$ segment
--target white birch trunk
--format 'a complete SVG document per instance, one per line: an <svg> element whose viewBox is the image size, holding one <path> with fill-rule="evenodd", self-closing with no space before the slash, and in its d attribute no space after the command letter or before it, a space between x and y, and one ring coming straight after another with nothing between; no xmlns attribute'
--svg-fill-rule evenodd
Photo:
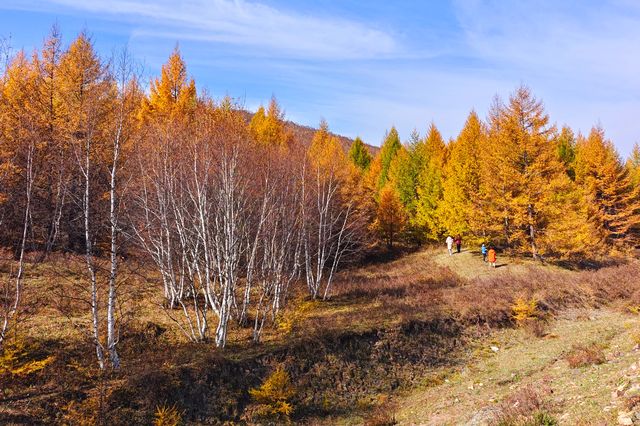
<svg viewBox="0 0 640 426"><path fill-rule="evenodd" d="M5 310L2 321L2 325L0 331L0 349L7 337L11 325L11 321L15 316L19 307L22 295L22 282L24 270L24 258L30 218L31 212L31 201L33 182L33 165L34 147L31 143L28 148L27 159L27 163L25 173L26 182L25 195L26 200L23 225L23 229L20 246L17 272L14 282L13 302Z"/></svg>

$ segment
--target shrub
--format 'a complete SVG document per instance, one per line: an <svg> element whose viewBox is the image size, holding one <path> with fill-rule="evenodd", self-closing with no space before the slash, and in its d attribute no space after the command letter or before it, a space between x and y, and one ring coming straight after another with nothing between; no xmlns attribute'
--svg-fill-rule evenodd
<svg viewBox="0 0 640 426"><path fill-rule="evenodd" d="M538 302L534 299L527 300L523 298L518 298L512 307L513 314L513 318L518 326L522 326L526 323L530 321L535 320L539 318Z"/></svg>
<svg viewBox="0 0 640 426"><path fill-rule="evenodd" d="M166 405L156 407L153 425L156 426L178 426L181 422L182 416L175 405L170 406Z"/></svg>
<svg viewBox="0 0 640 426"><path fill-rule="evenodd" d="M624 401L623 405L626 411L636 411L639 407L640 409L640 395L636 394L626 398Z"/></svg>
<svg viewBox="0 0 640 426"><path fill-rule="evenodd" d="M528 425L533 426L555 426L559 424L557 420L550 414L541 410L540 412L535 413L532 420Z"/></svg>
<svg viewBox="0 0 640 426"><path fill-rule="evenodd" d="M293 410L293 406L290 400L295 395L295 391L291 383L289 375L280 365L264 382L260 387L252 389L249 392L253 400L257 403L257 407L255 408L254 415L259 418L270 418L284 420L288 420Z"/></svg>
<svg viewBox="0 0 640 426"><path fill-rule="evenodd" d="M424 378L422 382L423 386L428 387L426 388L439 386L445 383L445 381L448 377L448 376L447 372L439 372L441 373L436 373L428 375Z"/></svg>
<svg viewBox="0 0 640 426"><path fill-rule="evenodd" d="M29 352L23 340L14 340L6 343L0 355L0 376L24 377L34 373L43 369L53 361L54 357L50 356L39 360L29 359Z"/></svg>
<svg viewBox="0 0 640 426"><path fill-rule="evenodd" d="M576 368L604 363L606 359L603 349L598 344L593 343L589 345L581 345L573 346L572 349L565 357L571 368Z"/></svg>
<svg viewBox="0 0 640 426"><path fill-rule="evenodd" d="M278 330L286 334L291 334L297 324L299 324L304 319L308 312L312 310L317 305L317 301L305 301L301 303L294 309L289 312L281 312L276 319L276 326Z"/></svg>
<svg viewBox="0 0 640 426"><path fill-rule="evenodd" d="M551 393L550 388L543 383L536 386L530 385L522 388L506 399L498 406L499 412L490 424L497 426L554 426L558 424L557 420L549 413L555 408L548 397Z"/></svg>
<svg viewBox="0 0 640 426"><path fill-rule="evenodd" d="M388 395L384 394L379 395L376 407L372 410L370 414L364 418L364 426L393 426L397 424L395 417L396 406L391 401Z"/></svg>
<svg viewBox="0 0 640 426"><path fill-rule="evenodd" d="M364 419L364 426L393 426L397 424L394 414L389 412L386 408L382 407L377 407L371 414Z"/></svg>
<svg viewBox="0 0 640 426"><path fill-rule="evenodd" d="M538 319L531 319L524 321L523 326L526 331L530 334L538 338L542 337L546 335L546 325L545 321Z"/></svg>

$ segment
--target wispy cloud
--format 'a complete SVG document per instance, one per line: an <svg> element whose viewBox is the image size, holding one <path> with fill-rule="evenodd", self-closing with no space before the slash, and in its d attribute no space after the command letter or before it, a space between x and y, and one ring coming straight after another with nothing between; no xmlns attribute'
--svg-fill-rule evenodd
<svg viewBox="0 0 640 426"><path fill-rule="evenodd" d="M552 119L567 124L582 132L588 132L592 125L601 123L623 154L630 152L632 144L640 140L640 130L630 117L640 115L640 4L633 0L594 1L590 0L507 2L496 0L454 0L455 13L464 35L468 55L478 58L504 78L516 78L533 88L535 93L543 99Z"/></svg>
<svg viewBox="0 0 640 426"><path fill-rule="evenodd" d="M399 44L391 34L357 21L329 16L323 17L311 16L258 3L241 0L190 0L178 2L169 0L159 0L152 2L140 0L87 1L83 0L39 0L22 7L36 10L40 7L59 6L79 12L98 14L119 19L136 20L134 35L210 42L239 46L246 49L245 54L259 54L293 58L334 60L379 58L391 55L400 49Z"/></svg>
<svg viewBox="0 0 640 426"><path fill-rule="evenodd" d="M593 124L601 123L623 154L628 154L633 143L640 140L640 130L634 118L640 115L640 5L639 0L541 0L517 2L498 0L450 0L446 2L406 2L397 6L385 0L362 2L325 1L306 3L289 0L30 0L0 0L0 9L20 9L38 13L15 13L19 17L68 18L72 28L62 28L67 33L75 31L85 22L91 31L98 27L101 45L109 48L114 39L128 39L133 52L149 66L150 74L156 73L177 40L199 86L218 96L223 93L241 98L250 108L266 101L275 93L291 119L314 126L324 116L335 131L351 136L362 135L370 143L379 143L386 129L395 124L405 138L415 126L423 132L433 119L446 137L456 137L471 107L483 116L495 94L506 96L519 84L526 83L543 102L552 119L586 133ZM25 27L24 33L34 33L35 29Z"/></svg>
<svg viewBox="0 0 640 426"><path fill-rule="evenodd" d="M560 77L560 82L566 78L583 83L590 82L590 91L594 90L593 82L597 81L605 90L618 89L640 88L640 82L637 77L640 70L640 24L640 8L637 2L621 0L608 3L588 1L506 2L494 0L460 0L455 2L457 15L463 29L471 53L499 65L502 69L511 67L534 77L539 76L551 79Z"/></svg>

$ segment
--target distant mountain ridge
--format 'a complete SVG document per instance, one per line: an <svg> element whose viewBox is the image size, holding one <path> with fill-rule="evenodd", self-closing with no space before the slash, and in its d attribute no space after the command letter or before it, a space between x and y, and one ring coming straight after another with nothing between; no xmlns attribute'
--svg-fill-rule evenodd
<svg viewBox="0 0 640 426"><path fill-rule="evenodd" d="M306 146L310 145L313 138L313 136L317 129L312 127L303 125L290 121L286 121L286 125L292 132L296 140L306 145ZM338 134L332 133L340 142L345 150L345 152L348 152L354 140L350 138ZM365 145L373 156L377 154L380 148L365 143Z"/></svg>
<svg viewBox="0 0 640 426"><path fill-rule="evenodd" d="M299 124L288 120L284 122L286 126L293 134L294 140L306 146L309 146L317 129L313 127ZM332 135L338 138L346 153L348 152L354 140L348 137L331 132ZM366 143L365 144L372 156L374 156L379 152L380 148ZM251 120L255 113L245 110L244 112L248 123Z"/></svg>

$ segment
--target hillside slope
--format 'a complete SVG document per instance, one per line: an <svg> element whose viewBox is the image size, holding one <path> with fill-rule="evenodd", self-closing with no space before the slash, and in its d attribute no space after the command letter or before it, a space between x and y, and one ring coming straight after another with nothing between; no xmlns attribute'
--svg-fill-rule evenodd
<svg viewBox="0 0 640 426"><path fill-rule="evenodd" d="M549 281L550 286L570 290L576 298L573 303L555 307L543 314L540 329L501 327L487 330L467 328L467 343L457 354L457 362L429 369L416 384L397 393L376 418L380 422L388 421L403 425L471 425L570 424L630 424L640 420L640 318L636 313L635 298L618 298L600 294L613 303L582 303L594 294L583 282L594 280L605 273L624 281L617 267L594 271L576 272L527 260L500 255L495 269L483 262L479 253L467 250L451 256L442 248L416 254L394 263L386 272L389 279L410 275L428 275L427 266L418 260L425 258L467 282L468 296L473 297L481 304L500 306L504 299L531 298L539 301L539 306L549 309L554 304L548 290L526 291L517 281ZM484 296L482 287L473 289L473 281L488 284L498 282L502 284L502 294L493 298ZM367 418L344 419L345 424L359 424ZM638 280L631 282L629 289L638 292ZM451 298L449 304L456 305Z"/></svg>
<svg viewBox="0 0 640 426"><path fill-rule="evenodd" d="M290 121L286 121L285 124L287 128L291 131L295 140L305 146L309 146L317 129L313 127L300 124ZM332 133L340 142L346 153L350 149L353 139L334 133ZM379 152L380 147L365 143L365 145L373 157ZM255 114L249 111L243 111L248 123Z"/></svg>
<svg viewBox="0 0 640 426"><path fill-rule="evenodd" d="M474 353L464 365L454 370L435 372L438 382L426 380L422 388L410 392L396 401L399 409L395 416L398 424L456 425L515 424L519 420L545 415L563 424L614 424L619 419L633 418L638 411L636 405L640 391L640 367L638 363L640 355L636 341L640 325L640 318L606 309L602 310L571 310L563 313L552 325L544 337L534 338L524 330L509 329L494 333L490 337L475 343ZM593 364L572 368L567 359L576 347L596 345L602 350L603 357Z"/></svg>
<svg viewBox="0 0 640 426"><path fill-rule="evenodd" d="M157 280L137 269L123 288L123 309L136 315L127 316L120 343L122 370L102 375L97 371L90 343L78 326L88 322L88 312L82 304L63 297L82 283L82 260L66 256L54 257L46 264L30 267L25 284L25 302L29 310L19 328L29 350L27 356L37 360L52 357L48 367L28 377L0 376L0 422L7 424L73 424L100 420L110 424L150 424L159 406L177 406L185 424L256 423L254 402L249 391L263 383L279 366L285 369L296 389L289 402L294 408L290 420L300 424L389 424L394 420L403 424L489 424L504 412L506 404L514 405L521 392L544 414L571 424L592 415L610 422L636 391L633 364L636 333L640 335L640 318L634 313L640 305L640 268L635 262L593 271L570 271L525 260L500 258L500 268L490 268L471 250L449 257L440 249L427 249L394 260L346 270L338 275L330 301L310 301L301 287L274 326L266 330L261 345L251 344L251 328L234 323L227 348L219 351L212 343L188 344L162 306L162 296ZM569 368L565 358L576 344L589 345L593 342L601 344L605 360L601 365ZM513 308L518 298L537 301L540 329L514 328ZM607 398L624 380L631 382L614 401ZM528 386L550 390L539 395L527 393ZM1 265L0 274L8 274L11 265ZM593 382L597 390L585 390Z"/></svg>

